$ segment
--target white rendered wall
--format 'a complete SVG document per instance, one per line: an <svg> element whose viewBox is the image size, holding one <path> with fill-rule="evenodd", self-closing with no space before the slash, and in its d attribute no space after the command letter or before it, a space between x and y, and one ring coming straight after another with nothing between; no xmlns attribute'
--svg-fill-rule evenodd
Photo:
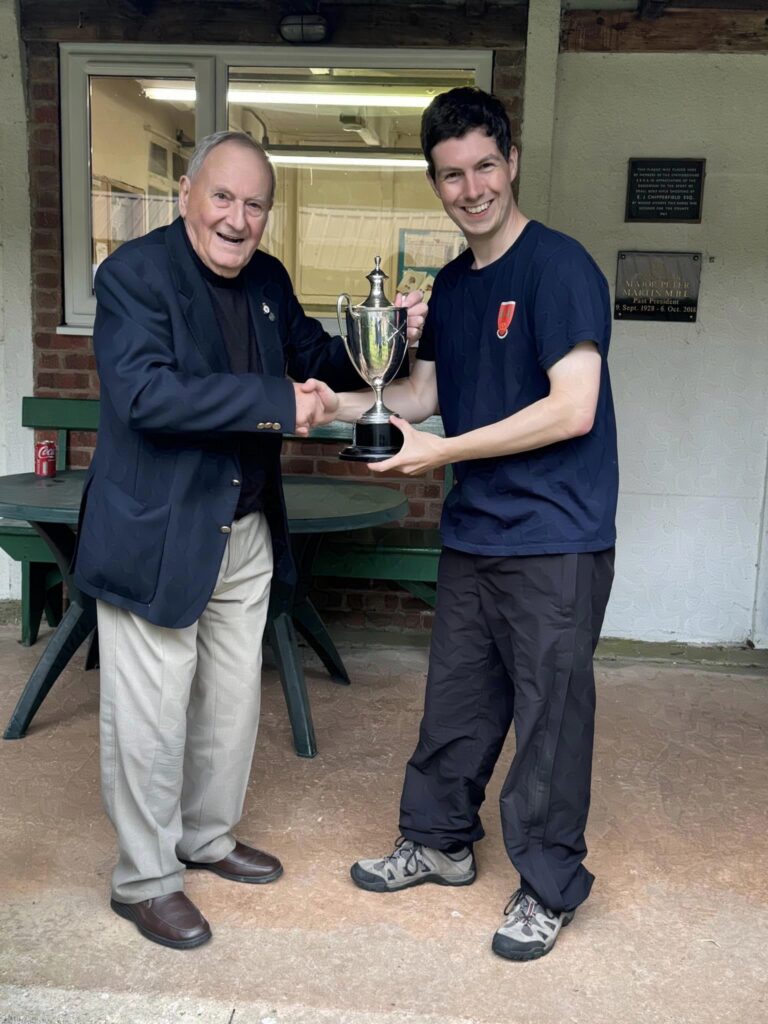
<svg viewBox="0 0 768 1024"><path fill-rule="evenodd" d="M27 126L15 0L0 0L0 474L29 470L32 465L32 434L21 427L21 395L32 393L33 379L30 260L30 219L27 153ZM20 596L19 567L0 551L0 600Z"/></svg>
<svg viewBox="0 0 768 1024"><path fill-rule="evenodd" d="M768 539L766 535L766 457L768 434L768 56L703 54L562 54L559 59L549 224L582 240L605 272L613 290L619 249L701 251L703 258L697 323L614 322L611 368L618 420L621 485L618 521L617 576L604 631L606 635L652 640L735 643L748 639L768 647ZM702 224L624 224L628 157L706 157Z"/></svg>

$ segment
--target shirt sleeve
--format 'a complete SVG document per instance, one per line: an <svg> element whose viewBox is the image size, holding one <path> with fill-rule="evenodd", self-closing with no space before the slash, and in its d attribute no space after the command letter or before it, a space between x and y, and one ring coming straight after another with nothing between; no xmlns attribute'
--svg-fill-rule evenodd
<svg viewBox="0 0 768 1024"><path fill-rule="evenodd" d="M610 337L611 315L607 280L587 252L579 246L575 245L558 251L549 259L542 272L537 288L534 306L534 325L539 364L546 371L579 343L585 341L595 341L602 356L606 357Z"/></svg>
<svg viewBox="0 0 768 1024"><path fill-rule="evenodd" d="M439 289L438 283L436 279L429 302L428 311L416 352L416 358L421 360L434 362L436 358L436 322L437 318L436 309L436 295Z"/></svg>

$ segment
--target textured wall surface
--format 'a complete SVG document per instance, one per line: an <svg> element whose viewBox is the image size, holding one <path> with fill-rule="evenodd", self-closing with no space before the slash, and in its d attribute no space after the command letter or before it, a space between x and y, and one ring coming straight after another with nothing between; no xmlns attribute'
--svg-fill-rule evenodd
<svg viewBox="0 0 768 1024"><path fill-rule="evenodd" d="M20 426L22 395L32 393L32 341L30 306L31 283L30 279L29 180L27 170L27 129L22 68L14 0L0 0L0 474L19 471L31 467L33 450L31 434ZM0 552L0 601L18 593L19 567Z"/></svg>
<svg viewBox="0 0 768 1024"><path fill-rule="evenodd" d="M619 249L697 251L703 254L698 320L695 324L615 322L611 362L620 435L621 484L617 577L605 627L607 635L647 639L768 644L766 545L760 543L764 517L768 410L768 106L765 102L768 56L707 54L562 54L559 63L550 224L579 238L599 261L613 289ZM706 157L702 224L625 224L624 217L628 157Z"/></svg>

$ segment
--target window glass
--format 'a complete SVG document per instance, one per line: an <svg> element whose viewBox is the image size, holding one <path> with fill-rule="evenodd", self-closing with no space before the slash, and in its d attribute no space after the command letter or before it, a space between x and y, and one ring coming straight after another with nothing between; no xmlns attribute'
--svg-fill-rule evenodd
<svg viewBox="0 0 768 1024"><path fill-rule="evenodd" d="M177 212L178 183L195 143L195 79L150 79L121 76L89 77L90 114L91 232L93 270L124 242L171 222Z"/></svg>
<svg viewBox="0 0 768 1024"><path fill-rule="evenodd" d="M247 132L263 144L276 168L277 186L274 209L262 245L285 263L299 297L308 310L324 315L334 310L338 293L347 291L354 298L368 293L365 278L378 254L389 277L388 295L422 286L428 293L437 270L463 248L463 236L447 217L426 181L419 137L421 114L434 95L455 86L475 84L474 71L458 69L409 69L229 67L228 128Z"/></svg>

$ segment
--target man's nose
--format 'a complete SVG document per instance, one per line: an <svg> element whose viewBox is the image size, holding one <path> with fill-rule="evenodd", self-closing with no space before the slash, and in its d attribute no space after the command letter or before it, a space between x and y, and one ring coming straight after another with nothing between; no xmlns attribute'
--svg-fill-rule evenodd
<svg viewBox="0 0 768 1024"><path fill-rule="evenodd" d="M465 177L464 182L464 190L466 198L477 198L483 193L484 187L482 180L479 176L469 172Z"/></svg>
<svg viewBox="0 0 768 1024"><path fill-rule="evenodd" d="M244 230L246 221L245 218L245 203L236 201L231 204L228 214L228 220L229 224L234 230L239 231Z"/></svg>

